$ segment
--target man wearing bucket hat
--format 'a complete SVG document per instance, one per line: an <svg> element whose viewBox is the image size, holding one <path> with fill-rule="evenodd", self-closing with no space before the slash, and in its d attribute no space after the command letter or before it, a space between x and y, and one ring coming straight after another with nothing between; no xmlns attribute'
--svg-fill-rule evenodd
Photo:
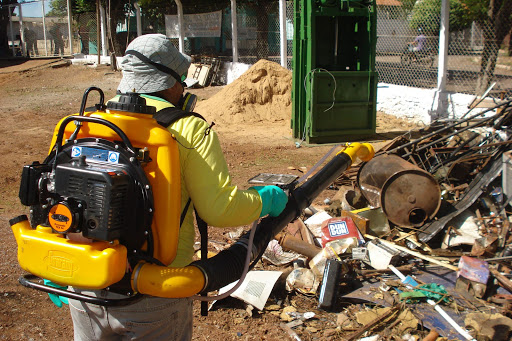
<svg viewBox="0 0 512 341"><path fill-rule="evenodd" d="M180 164L182 223L180 229L177 255L169 266L182 267L192 262L195 235L193 213L194 208L209 225L221 227L246 225L265 215L277 216L281 213L287 203L287 195L277 186L263 186L242 190L231 184L231 180L228 169L217 135L205 120L194 115L181 118L167 128L177 138ZM192 336L192 300L188 298L174 299L146 296L141 300L126 307L106 307L94 305L70 299L69 304L74 326L74 340L99 340L123 338L161 340L190 340ZM146 105L155 106L157 111L171 107L182 107L184 87L182 83L186 75L191 62L190 57L180 53L163 34L149 34L138 37L128 45L124 59L121 63L123 77L118 88L119 93L136 92L146 99ZM102 290L92 292L93 295L111 298L122 298L123 296Z"/></svg>

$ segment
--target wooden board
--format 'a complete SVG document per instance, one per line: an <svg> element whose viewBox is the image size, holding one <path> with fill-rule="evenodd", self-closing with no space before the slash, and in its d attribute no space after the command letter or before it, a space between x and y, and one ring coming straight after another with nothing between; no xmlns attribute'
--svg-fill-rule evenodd
<svg viewBox="0 0 512 341"><path fill-rule="evenodd" d="M205 86L208 78L209 72L211 68L211 66L207 65L203 65L201 68L198 78L197 78L199 82L197 83L201 86Z"/></svg>

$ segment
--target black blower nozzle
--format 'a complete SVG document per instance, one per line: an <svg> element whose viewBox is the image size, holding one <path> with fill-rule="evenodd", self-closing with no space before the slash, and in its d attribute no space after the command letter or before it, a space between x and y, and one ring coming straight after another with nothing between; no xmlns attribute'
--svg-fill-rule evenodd
<svg viewBox="0 0 512 341"><path fill-rule="evenodd" d="M356 144L350 146L344 151L338 154L312 177L302 185L290 191L290 198L283 212L277 217L267 217L262 219L257 227L253 243L253 251L251 257L253 264L259 259L272 238L291 222L299 217L303 210L311 204L314 199L346 170L350 167L357 154L363 161L367 161L373 157L373 148L368 144ZM204 273L206 280L206 285L201 294L219 289L237 280L241 277L244 268L247 251L247 247L249 236L249 231L229 248L206 260L200 260L190 264L201 269Z"/></svg>

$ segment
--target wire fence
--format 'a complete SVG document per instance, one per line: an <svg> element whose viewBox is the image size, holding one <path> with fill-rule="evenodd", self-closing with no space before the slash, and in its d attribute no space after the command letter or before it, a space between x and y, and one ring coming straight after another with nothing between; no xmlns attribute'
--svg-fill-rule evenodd
<svg viewBox="0 0 512 341"><path fill-rule="evenodd" d="M93 54L91 55L98 54L101 50L101 37L98 41L97 16L95 12L87 12L79 14L75 17L74 32L78 39L77 49L76 52L86 55Z"/></svg>
<svg viewBox="0 0 512 341"><path fill-rule="evenodd" d="M378 12L377 33L378 31L376 66L380 81L394 84L425 88L437 88L439 65L439 43L441 0L424 0L409 8L397 2L386 1L391 5L384 5L378 6ZM459 2L452 1L450 9L450 32L448 42L448 55L446 59L447 76L446 90L452 92L474 94L477 88L482 65L482 54L497 56L492 81L497 82L490 93L497 96L501 91L511 93L512 85L512 59L508 54L509 39L501 39L496 36L496 19L483 20L479 22L473 21L464 22L458 6ZM510 16L500 24L510 27L512 18ZM484 52L486 37L493 42Z"/></svg>
<svg viewBox="0 0 512 341"><path fill-rule="evenodd" d="M395 0L377 0L377 23L376 64L380 82L424 88L437 88L439 73L439 43L441 0L424 0L412 5L405 5ZM459 1L452 1L450 11L450 32L448 46L446 91L475 94L477 88L495 83L490 94L497 96L502 92L509 96L512 92L512 59L507 48L511 39L503 34L502 30L510 31L512 16L501 18L490 17L476 21L464 21ZM97 13L83 13L73 16L71 40L69 36L67 11L52 8L49 0L19 4L23 16L21 25L19 12L14 14L10 25L15 37L16 55L25 55L30 57L68 55L72 53L98 54ZM250 2L237 3L238 62L252 64L261 58L280 63L281 59L280 37L279 0L258 6ZM218 58L223 61L233 61L231 9L228 5L217 17L220 22L218 30L212 36L186 36L184 44L184 52L193 56L206 56ZM131 39L137 37L137 25L134 10L116 25L116 40L122 52ZM286 66L291 69L293 33L293 0L287 0L286 5ZM168 23L161 18L158 22L147 19L142 9L142 33L164 33L171 37L177 48L179 39L168 34ZM111 49L114 42L110 41L107 45Z"/></svg>
<svg viewBox="0 0 512 341"><path fill-rule="evenodd" d="M238 62L250 64L254 64L260 59L265 59L279 63L281 59L281 44L279 12L279 1L265 3L263 6L252 3L237 3L236 7ZM218 36L213 35L208 37L194 36L186 37L184 52L193 56L202 56L217 57L224 61L233 61L233 45L232 40L233 32L231 7L227 7L220 12L221 21ZM286 45L287 67L291 68L293 32L293 1L286 1ZM163 33L173 37L165 28L166 24L161 22L150 22L142 18L142 33ZM174 37L173 44L178 47L178 39Z"/></svg>
<svg viewBox="0 0 512 341"><path fill-rule="evenodd" d="M71 54L72 45L78 43L77 37L72 35L72 40L69 36L69 24L67 10L56 10L52 8L50 0L43 0L45 1L31 2L18 4L14 11L9 24L7 32L11 51L14 56L33 57L63 56Z"/></svg>

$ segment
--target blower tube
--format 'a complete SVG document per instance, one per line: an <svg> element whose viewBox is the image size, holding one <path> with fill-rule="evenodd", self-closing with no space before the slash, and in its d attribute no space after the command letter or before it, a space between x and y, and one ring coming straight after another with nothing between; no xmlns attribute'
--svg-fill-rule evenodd
<svg viewBox="0 0 512 341"><path fill-rule="evenodd" d="M171 298L188 297L197 294L202 294L219 289L239 279L242 275L247 254L249 231L234 244L211 258L197 261L184 268L170 268L141 262L135 268L132 275L132 286L134 290L142 294ZM369 161L374 155L374 150L372 145L365 143L352 143L338 153L312 177L302 185L290 191L290 198L283 212L278 217L267 217L262 219L256 228L256 232L254 237L251 261L258 260L271 239L291 222L300 216L301 212L328 186L350 167L357 158L363 161Z"/></svg>

